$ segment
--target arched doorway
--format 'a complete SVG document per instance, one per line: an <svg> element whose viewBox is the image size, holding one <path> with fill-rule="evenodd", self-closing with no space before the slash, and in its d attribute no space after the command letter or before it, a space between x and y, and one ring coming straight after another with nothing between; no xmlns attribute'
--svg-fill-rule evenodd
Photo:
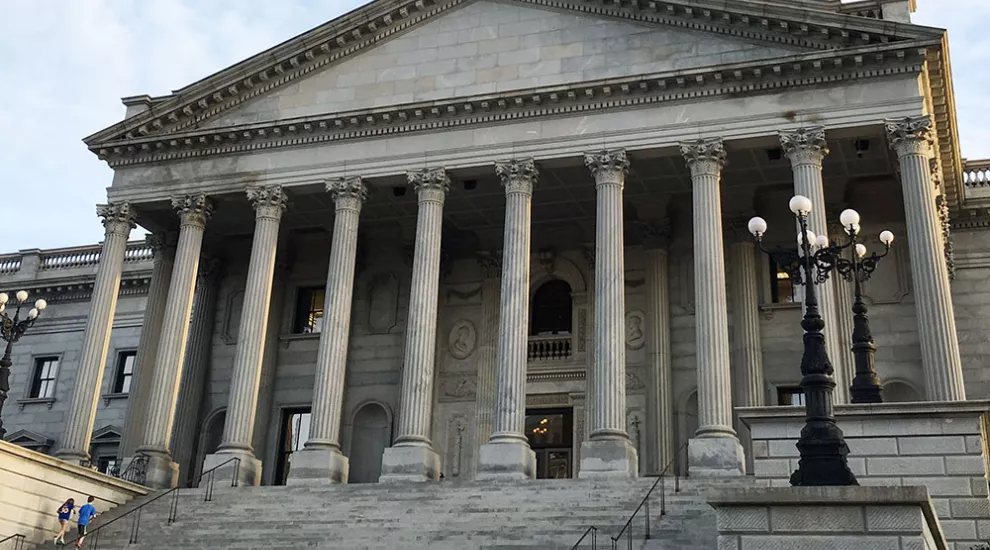
<svg viewBox="0 0 990 550"><path fill-rule="evenodd" d="M918 391L908 383L900 381L890 381L883 385L883 401L889 403L918 402L924 400Z"/></svg>
<svg viewBox="0 0 990 550"><path fill-rule="evenodd" d="M533 296L530 332L531 335L555 335L570 334L572 330L572 288L566 281L555 279L545 283L538 288Z"/></svg>
<svg viewBox="0 0 990 550"><path fill-rule="evenodd" d="M357 412L354 417L351 441L349 483L374 483L378 481L381 471L381 464L384 451L391 443L391 423L390 416L384 407L378 403L369 403L362 406Z"/></svg>
<svg viewBox="0 0 990 550"><path fill-rule="evenodd" d="M678 470L681 475L687 474L688 465L686 460L687 456L686 451L682 450L684 445L695 435L699 426L698 399L697 392L693 391L687 398L682 400L676 412L678 418L677 423L678 428L676 452L681 453L678 462Z"/></svg>

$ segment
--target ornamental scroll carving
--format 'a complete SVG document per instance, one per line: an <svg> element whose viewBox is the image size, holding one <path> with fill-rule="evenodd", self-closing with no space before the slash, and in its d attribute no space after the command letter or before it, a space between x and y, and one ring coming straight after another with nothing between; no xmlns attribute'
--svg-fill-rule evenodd
<svg viewBox="0 0 990 550"><path fill-rule="evenodd" d="M630 162L625 149L618 149L614 150L607 150L596 152L585 153L584 161L587 167L595 178L598 183L611 182L617 182L621 184L630 166Z"/></svg>
<svg viewBox="0 0 990 550"><path fill-rule="evenodd" d="M703 174L718 174L726 164L727 154L721 138L705 138L686 142L680 143L680 152L694 175Z"/></svg>
<svg viewBox="0 0 990 550"><path fill-rule="evenodd" d="M503 162L497 162L495 166L496 173L499 177L507 195L515 193L520 193L531 195L534 187L538 183L539 177L539 173L534 161L531 157L526 159L515 159Z"/></svg>
<svg viewBox="0 0 990 550"><path fill-rule="evenodd" d="M173 197L171 201L173 208L178 214L183 225L194 225L200 227L205 227L206 222L211 216L214 208L212 203L206 195L189 195L181 197Z"/></svg>
<svg viewBox="0 0 990 550"><path fill-rule="evenodd" d="M886 120L885 125L890 147L900 156L911 154L929 155L934 148L935 140L933 122L931 117L927 115L909 117L893 120Z"/></svg>
<svg viewBox="0 0 990 550"><path fill-rule="evenodd" d="M801 128L791 131L780 131L779 138L782 150L791 162L798 164L820 164L830 151L825 136L825 129L822 125L813 127Z"/></svg>
<svg viewBox="0 0 990 550"><path fill-rule="evenodd" d="M477 388L477 382L473 379L465 378L449 380L443 383L443 388L442 392L445 397L453 398L453 400L467 400L469 397L473 399L476 394Z"/></svg>
<svg viewBox="0 0 990 550"><path fill-rule="evenodd" d="M458 359L465 359L473 353L476 347L477 339L477 332L473 323L467 320L460 320L455 323L452 328L448 338L449 349L452 356Z"/></svg>
<svg viewBox="0 0 990 550"><path fill-rule="evenodd" d="M101 218L107 234L111 234L128 235L130 231L136 227L136 213L129 202L116 202L118 203L102 204L96 206L97 215Z"/></svg>

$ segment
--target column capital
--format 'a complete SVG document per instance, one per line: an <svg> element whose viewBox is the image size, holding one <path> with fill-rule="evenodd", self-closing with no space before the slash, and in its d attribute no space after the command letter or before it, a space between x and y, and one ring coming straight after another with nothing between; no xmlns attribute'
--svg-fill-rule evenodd
<svg viewBox="0 0 990 550"><path fill-rule="evenodd" d="M931 156L935 145L934 124L930 115L918 116L884 120L890 147L901 157L909 155L918 155Z"/></svg>
<svg viewBox="0 0 990 550"><path fill-rule="evenodd" d="M680 143L680 151L693 175L709 174L718 175L726 164L727 155L722 138L705 138Z"/></svg>
<svg viewBox="0 0 990 550"><path fill-rule="evenodd" d="M438 202L443 203L446 194L449 190L451 182L449 176L444 168L425 168L421 170L407 172L408 183L412 184L420 202Z"/></svg>
<svg viewBox="0 0 990 550"><path fill-rule="evenodd" d="M202 256L198 266L198 277L203 280L209 282L214 282L218 279L221 272L222 262L219 258L210 256Z"/></svg>
<svg viewBox="0 0 990 550"><path fill-rule="evenodd" d="M496 252L480 251L477 260L482 269L483 276L487 279L500 278L502 269L502 256L501 252Z"/></svg>
<svg viewBox="0 0 990 550"><path fill-rule="evenodd" d="M779 132L779 138L782 150L793 165L811 164L820 167L824 158L830 151L826 139L824 126L814 126L812 127L800 128L793 130Z"/></svg>
<svg viewBox="0 0 990 550"><path fill-rule="evenodd" d="M727 216L724 223L724 236L725 240L732 244L754 244L754 236L749 232L748 223L755 215L754 213L738 212Z"/></svg>
<svg viewBox="0 0 990 550"><path fill-rule="evenodd" d="M250 187L246 190L247 197L255 210L256 214L256 218L267 218L276 220L280 219L287 206L288 197L284 192L281 185Z"/></svg>
<svg viewBox="0 0 990 550"><path fill-rule="evenodd" d="M154 258L158 258L164 250L166 245L166 236L162 233L150 233L146 235L145 240L146 245L150 247Z"/></svg>
<svg viewBox="0 0 990 550"><path fill-rule="evenodd" d="M127 236L136 226L136 213L129 202L118 202L116 203L100 204L96 206L97 215L103 218L102 222L105 228L107 236L113 234Z"/></svg>
<svg viewBox="0 0 990 550"><path fill-rule="evenodd" d="M539 172L536 166L534 159L530 158L514 159L506 161L499 161L495 163L495 169L496 173L499 177L507 195L517 193L532 195L534 186L538 183L539 177Z"/></svg>
<svg viewBox="0 0 990 550"><path fill-rule="evenodd" d="M206 195L201 194L199 195L188 195L180 197L173 197L171 200L173 206L180 218L181 226L197 226L204 229L206 222L212 214L213 208L213 204Z"/></svg>
<svg viewBox="0 0 990 550"><path fill-rule="evenodd" d="M663 219L648 221L638 221L636 224L642 243L649 248L666 248L669 244L671 236L671 224L669 218L661 218Z"/></svg>
<svg viewBox="0 0 990 550"><path fill-rule="evenodd" d="M367 197L367 189L361 176L346 176L327 180L326 185L326 191L330 193L335 204L336 210L348 210L359 211L363 203Z"/></svg>
<svg viewBox="0 0 990 550"><path fill-rule="evenodd" d="M604 150L596 152L589 152L584 154L584 161L586 165L591 172L596 181L596 185L616 184L620 186L624 186L624 178L630 166L630 162L625 149L615 149L613 150Z"/></svg>

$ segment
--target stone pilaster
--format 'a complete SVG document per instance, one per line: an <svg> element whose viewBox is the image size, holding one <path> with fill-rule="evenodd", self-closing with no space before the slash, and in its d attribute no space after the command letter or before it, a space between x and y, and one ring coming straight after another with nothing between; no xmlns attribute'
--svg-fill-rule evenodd
<svg viewBox="0 0 990 550"><path fill-rule="evenodd" d="M945 266L944 247L939 221L930 161L935 152L935 129L931 116L925 116L886 121L889 144L899 157L913 285L916 305L923 366L926 377L926 396L929 401L961 401L966 399L965 390L948 273Z"/></svg>
<svg viewBox="0 0 990 550"><path fill-rule="evenodd" d="M325 297L323 326L320 336L309 438L303 451L294 454L287 485L303 485L315 482L347 483L350 463L340 450L340 428L345 382L360 213L367 191L361 176L333 179L326 184L335 204L335 215Z"/></svg>
<svg viewBox="0 0 990 550"><path fill-rule="evenodd" d="M166 488L175 487L178 481L178 466L171 459L170 446L179 383L182 377L183 362L187 343L190 315L193 300L205 225L212 211L212 204L204 194L173 199L172 203L180 218L180 233L162 327L162 332L157 353L147 408L146 422L140 445L135 452L150 455L146 478L146 485L156 488Z"/></svg>
<svg viewBox="0 0 990 550"><path fill-rule="evenodd" d="M216 323L215 315L221 267L220 260L213 258L201 260L193 303L188 342L185 354L183 371L176 409L176 420L172 429L172 458L179 468L179 480L184 487L190 479L191 473L195 471L195 451L196 437L200 424L200 416L204 390L207 383L210 364L214 327Z"/></svg>
<svg viewBox="0 0 990 550"><path fill-rule="evenodd" d="M255 228L240 321L222 443L216 453L205 457L204 471L214 468L235 457L241 459L237 469L239 484L250 486L260 484L262 462L255 457L252 446L264 346L268 327L270 301L280 222L287 203L287 198L280 185L247 189L247 197L255 209ZM228 468L235 469L235 464L229 464L216 473L222 477Z"/></svg>
<svg viewBox="0 0 990 550"><path fill-rule="evenodd" d="M153 249L153 270L145 307L140 339L131 380L123 433L117 457L123 459L122 472L132 458L141 438L146 418L146 404L150 390L154 367L154 361L160 339L165 307L175 256L175 243L168 240L165 234L147 236L146 241Z"/></svg>
<svg viewBox="0 0 990 550"><path fill-rule="evenodd" d="M476 441L487 442L494 428L495 390L497 370L497 334L499 327L499 316L502 261L500 254L488 252L479 255L479 263L483 273L482 292L482 315L477 354L478 360L478 379L476 397Z"/></svg>
<svg viewBox="0 0 990 550"><path fill-rule="evenodd" d="M92 294L90 313L84 335L78 370L61 449L55 455L61 459L70 462L81 462L89 459L89 450L102 379L104 373L111 331L113 323L129 232L135 227L135 212L128 202L97 205L97 214L102 218L105 229L105 237Z"/></svg>
<svg viewBox="0 0 990 550"><path fill-rule="evenodd" d="M433 449L429 434L432 416L439 286L442 219L443 205L451 182L444 168L435 168L408 173L408 179L418 193L418 212L408 319L405 334L405 346L398 434L394 446L387 449L383 457L381 482L438 480L440 472L440 457Z"/></svg>
<svg viewBox="0 0 990 550"><path fill-rule="evenodd" d="M698 431L689 443L689 470L692 475L740 475L744 468L743 452L732 426L732 400L726 290L720 191L721 172L726 159L726 153L721 139L715 138L682 143L680 149L691 171L693 187L693 226L694 234L696 353L698 383L699 423Z"/></svg>
<svg viewBox="0 0 990 550"><path fill-rule="evenodd" d="M648 305L647 336L647 348L649 360L647 378L647 434L648 452L646 458L647 470L652 474L659 474L675 458L676 444L674 432L673 379L670 342L669 285L669 246L670 227L669 220L663 220L658 223L646 223L641 226L645 248L645 273Z"/></svg>
<svg viewBox="0 0 990 550"><path fill-rule="evenodd" d="M794 194L808 197L812 204L812 210L808 218L808 228L817 235L828 235L828 222L822 175L822 161L829 152L824 127L811 127L780 133L780 143L785 154L791 163L794 177ZM849 313L838 311L837 293L838 277L832 277L823 284L817 286L820 313L825 323L826 350L830 358L839 358L844 352L841 346L839 317ZM851 382L851 372L844 371L851 364L837 360L834 376L837 388L834 394L834 400L836 404L848 403L849 399L849 389ZM799 227L795 225L795 234L799 233Z"/></svg>
<svg viewBox="0 0 990 550"><path fill-rule="evenodd" d="M625 149L585 153L585 163L595 179L597 197L596 220L594 336L594 373L590 383L592 399L590 405L592 410L589 439L582 444L579 477L634 477L638 475L638 457L626 431L625 358L624 246L622 193L629 164Z"/></svg>
<svg viewBox="0 0 990 550"><path fill-rule="evenodd" d="M496 172L500 178L506 194L506 205L501 297L499 324L494 430L487 444L482 446L480 452L478 479L527 479L535 477L535 454L530 448L525 432L526 381L529 313L531 217L532 190L538 181L538 170L532 158L496 163Z"/></svg>

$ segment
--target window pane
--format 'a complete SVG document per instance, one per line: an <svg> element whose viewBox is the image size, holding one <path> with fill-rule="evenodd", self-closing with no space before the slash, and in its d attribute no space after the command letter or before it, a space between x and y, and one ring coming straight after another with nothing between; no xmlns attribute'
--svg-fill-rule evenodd
<svg viewBox="0 0 990 550"><path fill-rule="evenodd" d="M129 393L129 389L131 384L132 375L128 374L123 376L121 386L117 391L119 393Z"/></svg>
<svg viewBox="0 0 990 550"><path fill-rule="evenodd" d="M35 361L35 368L33 374L31 388L29 394L29 398L46 398L54 396L54 382L57 376L58 358L37 358Z"/></svg>
<svg viewBox="0 0 990 550"><path fill-rule="evenodd" d="M317 333L321 332L323 323L323 309L325 298L325 289L315 287L299 289L293 332L298 334Z"/></svg>
<svg viewBox="0 0 990 550"><path fill-rule="evenodd" d="M123 372L126 374L133 374L134 363L136 356L136 352L126 352L126 353L123 359Z"/></svg>
<svg viewBox="0 0 990 550"><path fill-rule="evenodd" d="M38 397L49 398L53 396L54 385L53 381L49 380L44 380L41 384L41 389L40 393Z"/></svg>
<svg viewBox="0 0 990 550"><path fill-rule="evenodd" d="M113 390L114 393L128 393L130 385L130 379L133 372L134 362L136 355L135 351L122 352L118 355L117 368Z"/></svg>

